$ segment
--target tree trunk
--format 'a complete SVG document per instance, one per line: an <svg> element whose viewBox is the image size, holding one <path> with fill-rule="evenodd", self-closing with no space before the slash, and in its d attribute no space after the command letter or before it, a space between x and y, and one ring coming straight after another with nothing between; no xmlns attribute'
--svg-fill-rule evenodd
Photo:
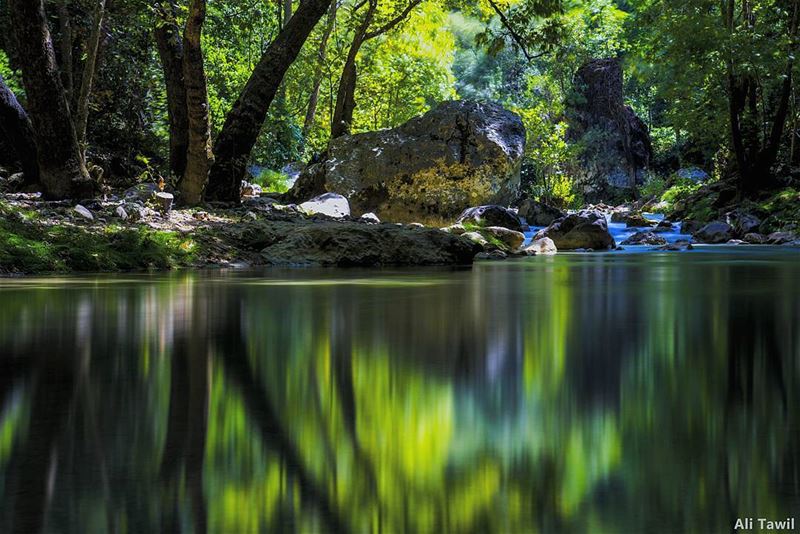
<svg viewBox="0 0 800 534"><path fill-rule="evenodd" d="M359 50L365 41L367 32L377 9L377 0L370 0L367 12L355 32L342 72L338 88L334 112L331 122L331 138L334 139L350 132L355 102L354 94L356 85L356 61Z"/></svg>
<svg viewBox="0 0 800 534"><path fill-rule="evenodd" d="M68 0L60 0L58 7L59 21L61 36L60 44L61 52L61 64L62 78L68 102L72 103L74 87L73 58L73 47L71 23L71 19L68 8Z"/></svg>
<svg viewBox="0 0 800 534"><path fill-rule="evenodd" d="M207 199L239 202L241 182L245 177L250 154L255 144L271 103L286 72L297 56L301 48L316 24L328 9L331 0L304 0L286 26L266 50L228 116L214 146L216 161L211 170L207 194Z"/></svg>
<svg viewBox="0 0 800 534"><path fill-rule="evenodd" d="M335 24L338 2L331 2L327 17L326 27L322 36L318 52L317 64L314 75L311 92L302 130L302 135L304 140L307 138L314 124L319 97L320 89L324 72L324 67L327 56L327 45Z"/></svg>
<svg viewBox="0 0 800 534"><path fill-rule="evenodd" d="M39 170L37 160L37 149L32 125L26 113L19 103L14 94L5 84L1 75L0 78L0 132L4 135L8 145L14 152L16 158L21 164L25 183L36 183L39 179Z"/></svg>
<svg viewBox="0 0 800 534"><path fill-rule="evenodd" d="M188 126L188 149L186 170L179 188L182 194L182 202L187 205L196 205L200 203L212 162L207 84L201 45L201 34L206 15L206 0L191 0L186 26L184 32L184 50L183 67L187 104Z"/></svg>
<svg viewBox="0 0 800 534"><path fill-rule="evenodd" d="M86 59L82 74L76 113L76 130L77 140L82 152L85 156L86 144L86 133L88 120L89 104L96 68L99 50L103 21L105 13L106 0L97 0L92 20L92 26L87 46Z"/></svg>
<svg viewBox="0 0 800 534"><path fill-rule="evenodd" d="M189 142L189 125L186 89L184 81L183 66L184 50L179 28L176 22L176 7L174 1L160 3L156 6L157 18L154 34L164 75L168 110L169 130L170 134L169 145L170 173L177 179L181 179L186 171L187 157Z"/></svg>
<svg viewBox="0 0 800 534"><path fill-rule="evenodd" d="M54 50L44 11L43 0L9 0L8 3L23 70L23 80L26 91L28 110L36 135L40 176L46 197L56 199L65 198L72 194L78 197L94 191L82 158L59 71L56 65Z"/></svg>

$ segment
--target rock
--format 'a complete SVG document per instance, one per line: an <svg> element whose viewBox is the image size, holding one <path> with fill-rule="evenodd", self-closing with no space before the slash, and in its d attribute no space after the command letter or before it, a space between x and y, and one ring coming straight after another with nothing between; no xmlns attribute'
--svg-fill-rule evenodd
<svg viewBox="0 0 800 534"><path fill-rule="evenodd" d="M577 213L569 215L556 221L548 227L538 232L534 239L538 240L547 237L553 240L559 250L593 249L604 250L615 247L616 243L609 232L605 217L600 212L584 210Z"/></svg>
<svg viewBox="0 0 800 534"><path fill-rule="evenodd" d="M391 224L367 225L354 222L339 222L332 221L303 224L287 223L279 227L270 226L267 222L263 227L256 226L252 227L253 235L266 242L261 254L268 263L282 265L290 264L332 266L428 265L455 264L469 264L482 248L467 240L448 234L437 229L426 228L413 230ZM259 225L260 221L249 224Z"/></svg>
<svg viewBox="0 0 800 534"><path fill-rule="evenodd" d="M520 117L497 104L468 101L443 102L427 113L392 129L342 136L331 141L322 160L306 168L286 197L296 200L303 200L327 191L341 194L348 198L354 213L374 212L383 220L436 222L453 219L465 209L476 204L509 205L517 196L525 142L525 130Z"/></svg>
<svg viewBox="0 0 800 534"><path fill-rule="evenodd" d="M693 250L693 246L690 241L684 240L679 240L675 242L667 244L658 248L657 250L666 251L682 251Z"/></svg>
<svg viewBox="0 0 800 534"><path fill-rule="evenodd" d="M725 244L732 245L742 245L747 244L744 240L738 239L732 239L726 242L728 243Z"/></svg>
<svg viewBox="0 0 800 534"><path fill-rule="evenodd" d="M545 227L550 225L556 220L567 215L563 211L543 203L530 199L526 199L518 204L519 216L524 218L529 225L534 226L541 226Z"/></svg>
<svg viewBox="0 0 800 534"><path fill-rule="evenodd" d="M79 204L78 204L72 209L75 213L84 219L89 221L93 221L94 217L92 213L85 207Z"/></svg>
<svg viewBox="0 0 800 534"><path fill-rule="evenodd" d="M506 253L500 250L494 250L486 252L480 252L474 256L474 260L487 260L491 261L504 260L508 257Z"/></svg>
<svg viewBox="0 0 800 534"><path fill-rule="evenodd" d="M759 233L751 233L744 234L743 240L750 244L767 244L768 240L767 236Z"/></svg>
<svg viewBox="0 0 800 534"><path fill-rule="evenodd" d="M209 219L209 215L207 212L203 211L197 211L191 214L194 219L204 221Z"/></svg>
<svg viewBox="0 0 800 534"><path fill-rule="evenodd" d="M700 243L713 244L725 243L733 238L733 228L725 222L719 221L715 221L710 223L709 223L693 234L693 238Z"/></svg>
<svg viewBox="0 0 800 534"><path fill-rule="evenodd" d="M426 226L421 223L417 222L412 222L405 225L411 228L423 228Z"/></svg>
<svg viewBox="0 0 800 534"><path fill-rule="evenodd" d="M611 198L628 193L633 186L643 184L653 155L651 140L646 125L624 101L623 86L623 72L618 58L590 59L574 75L574 90L579 97L572 99L566 112L569 140L587 146L579 155L577 163L570 171L585 199L590 202Z"/></svg>
<svg viewBox="0 0 800 534"><path fill-rule="evenodd" d="M156 193L160 191L159 187L155 184L151 183L141 183L143 184L138 184L124 191L122 195L122 199L129 201L139 201L143 203L149 201Z"/></svg>
<svg viewBox="0 0 800 534"><path fill-rule="evenodd" d="M524 230L522 223L516 213L507 208L497 205L486 205L466 209L461 213L456 222L461 224L468 223L480 226L493 227L503 227L514 231L521 232Z"/></svg>
<svg viewBox="0 0 800 534"><path fill-rule="evenodd" d="M510 251L515 251L521 247L525 240L524 234L504 227L496 226L490 226L479 230L479 232L485 236L489 236L501 242Z"/></svg>
<svg viewBox="0 0 800 534"><path fill-rule="evenodd" d="M360 220L367 223L374 224L378 224L381 222L378 216L373 213L369 212L371 213L366 213L360 216L359 220Z"/></svg>
<svg viewBox="0 0 800 534"><path fill-rule="evenodd" d="M145 220L149 218L153 217L158 214L153 210L149 208L139 204L135 203L125 203L125 209L128 213L131 220L136 222Z"/></svg>
<svg viewBox="0 0 800 534"><path fill-rule="evenodd" d="M743 236L757 231L762 222L757 216L742 210L735 210L726 214L726 221L733 229L735 235L739 236Z"/></svg>
<svg viewBox="0 0 800 534"><path fill-rule="evenodd" d="M128 220L129 216L127 212L123 206L121 205L120 205L116 207L115 212L116 216L124 221Z"/></svg>
<svg viewBox="0 0 800 534"><path fill-rule="evenodd" d="M625 219L626 227L633 228L651 227L655 224L653 222L646 219L643 215L638 213L634 214L631 214Z"/></svg>
<svg viewBox="0 0 800 534"><path fill-rule="evenodd" d="M781 231L777 232L773 232L767 236L767 240L768 244L775 245L782 245L797 240L798 236L792 232Z"/></svg>
<svg viewBox="0 0 800 534"><path fill-rule="evenodd" d="M669 232L673 231L673 223L667 220L663 220L658 223L654 229L655 232Z"/></svg>
<svg viewBox="0 0 800 534"><path fill-rule="evenodd" d="M667 244L667 240L653 232L649 231L642 231L634 234L621 243L623 245L663 245Z"/></svg>
<svg viewBox="0 0 800 534"><path fill-rule="evenodd" d="M172 194L161 191L154 194L154 200L156 208L163 214L167 214L171 211L174 201L174 197Z"/></svg>
<svg viewBox="0 0 800 534"><path fill-rule="evenodd" d="M483 247L488 245L488 241L484 236L477 232L466 232L461 235L461 237L466 239L471 242Z"/></svg>
<svg viewBox="0 0 800 534"><path fill-rule="evenodd" d="M272 198L266 197L254 197L250 198L246 198L242 199L242 206L243 206L249 209L262 210L266 211L270 209L274 205L278 203L278 201Z"/></svg>
<svg viewBox="0 0 800 534"><path fill-rule="evenodd" d="M683 179L688 180L695 182L704 182L708 180L710 175L701 169L696 167L690 168L683 168L679 169L676 173L679 177Z"/></svg>
<svg viewBox="0 0 800 534"><path fill-rule="evenodd" d="M546 237L534 241L527 247L523 250L529 255L553 255L557 253L557 248L552 239Z"/></svg>
<svg viewBox="0 0 800 534"><path fill-rule="evenodd" d="M686 220L681 223L680 229L680 233L686 235L692 235L701 229L705 224L698 221Z"/></svg>
<svg viewBox="0 0 800 534"><path fill-rule="evenodd" d="M241 197L257 197L262 194L263 190L258 184L251 183L244 181L242 183Z"/></svg>
<svg viewBox="0 0 800 534"><path fill-rule="evenodd" d="M335 218L342 218L350 215L350 206L347 199L343 196L335 193L325 193L299 205L301 210L310 215L320 214Z"/></svg>
<svg viewBox="0 0 800 534"><path fill-rule="evenodd" d="M443 231L456 235L461 235L467 232L466 228L461 224L456 224L446 227L440 229Z"/></svg>
<svg viewBox="0 0 800 534"><path fill-rule="evenodd" d="M249 211L244 214L244 219L255 220L259 219L256 213L252 211Z"/></svg>

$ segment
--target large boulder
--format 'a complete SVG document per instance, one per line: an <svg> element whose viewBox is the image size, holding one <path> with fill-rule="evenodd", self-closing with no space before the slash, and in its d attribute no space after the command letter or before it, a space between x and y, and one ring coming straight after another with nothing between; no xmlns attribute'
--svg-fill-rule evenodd
<svg viewBox="0 0 800 534"><path fill-rule="evenodd" d="M481 103L469 101L452 101L443 103L427 113L392 129L342 136L331 141L325 154L303 172L287 196L292 201L303 201L325 192L338 193L348 198L354 216L373 211L382 220L397 222L439 222L453 219L468 207L483 204L509 205L516 199L525 144L525 129L519 116L494 103Z"/></svg>
<svg viewBox="0 0 800 534"><path fill-rule="evenodd" d="M584 210L570 215L556 221L548 227L538 232L534 238L536 240L547 238L552 239L558 250L570 250L583 249L604 250L615 247L615 242L608 230L606 218L601 212Z"/></svg>
<svg viewBox="0 0 800 534"><path fill-rule="evenodd" d="M480 226L494 226L507 228L519 232L524 231L523 224L517 215L511 210L501 206L495 205L487 205L465 209L457 219L458 224L470 223Z"/></svg>
<svg viewBox="0 0 800 534"><path fill-rule="evenodd" d="M585 199L592 202L630 196L633 187L643 184L653 154L651 141L647 126L624 101L622 68L618 59L591 59L575 72L575 95L567 109L568 135L572 141L580 143L584 148L572 173Z"/></svg>
<svg viewBox="0 0 800 534"><path fill-rule="evenodd" d="M452 235L437 229L408 227L391 224L369 224L332 221L278 226L264 226L262 232L256 234L261 247L261 254L268 263L282 265L358 266L469 264L482 247L458 236Z"/></svg>
<svg viewBox="0 0 800 534"><path fill-rule="evenodd" d="M559 209L538 201L531 199L525 199L518 204L518 210L519 216L524 218L529 225L534 226L548 226L558 219L563 217L567 214Z"/></svg>
<svg viewBox="0 0 800 534"><path fill-rule="evenodd" d="M714 221L707 224L693 234L693 238L700 243L713 244L727 243L730 240L734 238L734 229L727 223L720 221Z"/></svg>

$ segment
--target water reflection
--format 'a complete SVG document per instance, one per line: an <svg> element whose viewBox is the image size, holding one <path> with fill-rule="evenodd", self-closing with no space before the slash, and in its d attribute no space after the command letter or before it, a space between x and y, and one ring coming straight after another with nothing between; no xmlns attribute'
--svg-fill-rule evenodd
<svg viewBox="0 0 800 534"><path fill-rule="evenodd" d="M561 256L478 266L469 271L296 271L253 274L198 273L181 275L0 281L0 532L257 532L261 531L422 532L731 531L736 517L784 517L800 505L800 431L796 408L800 382L800 267L795 254L758 251L740 254Z"/></svg>

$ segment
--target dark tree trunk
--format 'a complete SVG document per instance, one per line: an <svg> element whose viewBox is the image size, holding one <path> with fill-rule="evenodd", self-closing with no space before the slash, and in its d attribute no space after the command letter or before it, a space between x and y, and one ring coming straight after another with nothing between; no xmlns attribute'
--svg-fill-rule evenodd
<svg viewBox="0 0 800 534"><path fill-rule="evenodd" d="M157 19L154 33L165 79L170 137L169 143L170 171L173 176L178 179L182 178L186 169L189 140L189 125L186 89L184 82L183 65L184 50L180 32L175 20L176 14L176 7L173 1L160 3L156 6L157 12Z"/></svg>
<svg viewBox="0 0 800 534"><path fill-rule="evenodd" d="M318 51L317 65L315 69L314 77L302 131L302 135L304 140L308 137L315 120L319 97L319 94L324 72L324 67L327 57L327 45L335 24L338 2L332 2L329 9L324 33L323 33Z"/></svg>
<svg viewBox="0 0 800 534"><path fill-rule="evenodd" d="M206 0L191 0L184 36L184 48L183 69L187 103L188 125L188 147L186 171L180 183L183 204L196 205L200 203L212 162L207 84L201 45L201 34L206 15Z"/></svg>
<svg viewBox="0 0 800 534"><path fill-rule="evenodd" d="M71 23L71 19L68 7L68 0L60 0L58 7L60 31L61 33L60 45L61 53L61 64L62 78L68 102L72 103L74 86L73 61L73 47Z"/></svg>
<svg viewBox="0 0 800 534"><path fill-rule="evenodd" d="M56 64L52 41L46 21L42 0L8 0L18 50L23 68L23 80L26 90L28 110L36 135L40 176L46 197L58 199L73 195L78 197L93 193L93 188L82 158L68 104L58 68Z"/></svg>
<svg viewBox="0 0 800 534"><path fill-rule="evenodd" d="M294 61L313 28L328 9L331 0L304 0L300 5L288 23L266 50L228 116L214 146L216 161L212 167L206 197L210 200L239 202L241 182L246 175L248 160L272 102L287 70Z"/></svg>
<svg viewBox="0 0 800 534"><path fill-rule="evenodd" d="M34 183L39 181L39 172L37 160L37 151L34 132L30 120L13 93L5 84L3 79L0 75L0 134L4 135L8 145L14 151L16 159L21 163L25 183Z"/></svg>

